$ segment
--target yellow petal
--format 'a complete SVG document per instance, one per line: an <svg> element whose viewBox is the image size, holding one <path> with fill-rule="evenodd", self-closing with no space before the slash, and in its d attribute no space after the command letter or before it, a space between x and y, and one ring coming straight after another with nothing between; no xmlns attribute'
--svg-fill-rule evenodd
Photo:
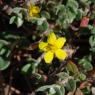
<svg viewBox="0 0 95 95"><path fill-rule="evenodd" d="M54 55L54 53L50 51L49 50L46 54L45 52L44 58L45 62L49 64L52 62Z"/></svg>
<svg viewBox="0 0 95 95"><path fill-rule="evenodd" d="M57 39L55 44L57 48L60 48L58 49L62 48L66 41L66 38L65 37L61 37Z"/></svg>
<svg viewBox="0 0 95 95"><path fill-rule="evenodd" d="M33 12L31 13L38 14L40 12L40 8L37 6L33 6L31 10Z"/></svg>
<svg viewBox="0 0 95 95"><path fill-rule="evenodd" d="M33 17L33 14L30 10L29 15L31 17Z"/></svg>
<svg viewBox="0 0 95 95"><path fill-rule="evenodd" d="M48 38L47 42L52 45L54 45L54 44L56 40L56 34L55 36L54 32L51 32L48 37Z"/></svg>
<svg viewBox="0 0 95 95"><path fill-rule="evenodd" d="M39 45L39 49L43 51L47 50L46 49L46 47L48 43L42 42L40 42Z"/></svg>
<svg viewBox="0 0 95 95"><path fill-rule="evenodd" d="M38 17L40 15L38 13L40 12L40 8L37 6L31 4L28 8L30 18L31 17Z"/></svg>
<svg viewBox="0 0 95 95"><path fill-rule="evenodd" d="M59 49L55 51L55 54L58 59L64 60L67 56L67 55L66 51L62 50L63 49Z"/></svg>

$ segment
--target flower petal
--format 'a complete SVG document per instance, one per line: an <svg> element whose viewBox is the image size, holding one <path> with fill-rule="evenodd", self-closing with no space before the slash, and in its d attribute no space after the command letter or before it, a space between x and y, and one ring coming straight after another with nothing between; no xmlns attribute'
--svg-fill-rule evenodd
<svg viewBox="0 0 95 95"><path fill-rule="evenodd" d="M55 54L58 59L64 60L67 56L67 55L66 51L62 50L63 49L59 49L55 51Z"/></svg>
<svg viewBox="0 0 95 95"><path fill-rule="evenodd" d="M32 11L34 14L38 14L40 12L40 8L38 6L34 6L32 7Z"/></svg>
<svg viewBox="0 0 95 95"><path fill-rule="evenodd" d="M56 47L60 49L61 48L62 48L66 41L66 38L65 37L61 37L57 39L55 45L58 46Z"/></svg>
<svg viewBox="0 0 95 95"><path fill-rule="evenodd" d="M54 53L50 51L49 50L46 54L45 52L44 59L46 63L51 63L53 59L54 55Z"/></svg>
<svg viewBox="0 0 95 95"><path fill-rule="evenodd" d="M28 6L29 11L30 11L35 14L39 13L40 12L40 8L37 6L30 4L29 8Z"/></svg>
<svg viewBox="0 0 95 95"><path fill-rule="evenodd" d="M48 44L49 43L41 42L39 44L39 49L43 51L46 51L46 47Z"/></svg>
<svg viewBox="0 0 95 95"><path fill-rule="evenodd" d="M56 40L56 34L55 36L54 32L51 32L48 37L48 38L47 42L52 45L54 45L54 44Z"/></svg>
<svg viewBox="0 0 95 95"><path fill-rule="evenodd" d="M38 17L40 15L38 13L40 12L40 8L37 6L30 4L29 8L28 6L29 16L32 17Z"/></svg>

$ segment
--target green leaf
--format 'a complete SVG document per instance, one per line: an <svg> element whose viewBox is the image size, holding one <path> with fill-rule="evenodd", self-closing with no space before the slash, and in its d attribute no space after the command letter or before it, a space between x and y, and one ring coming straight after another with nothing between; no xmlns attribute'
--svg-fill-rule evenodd
<svg viewBox="0 0 95 95"><path fill-rule="evenodd" d="M92 31L91 29L91 34L93 34L94 36L95 32L95 27L93 27Z"/></svg>
<svg viewBox="0 0 95 95"><path fill-rule="evenodd" d="M86 75L82 73L81 72L79 76L80 80L84 81L86 79Z"/></svg>
<svg viewBox="0 0 95 95"><path fill-rule="evenodd" d="M0 44L8 46L6 45L9 45L9 42L5 40L1 39L0 40Z"/></svg>
<svg viewBox="0 0 95 95"><path fill-rule="evenodd" d="M90 36L89 40L90 46L91 44L91 47L95 46L95 35L91 35L93 36Z"/></svg>
<svg viewBox="0 0 95 95"><path fill-rule="evenodd" d="M18 16L12 16L10 19L9 24L11 24L16 23L17 27L21 27L23 23L23 20L21 12L20 14L19 12Z"/></svg>
<svg viewBox="0 0 95 95"><path fill-rule="evenodd" d="M36 72L36 69L39 64L39 62L35 60L30 57L28 58L27 58L26 62L28 63L26 65L22 67L21 72L24 74L31 74L31 73L35 75L35 77L37 77L39 79L41 77L39 73L38 75Z"/></svg>
<svg viewBox="0 0 95 95"><path fill-rule="evenodd" d="M4 70L8 68L10 64L10 62L6 60L1 57L0 58L0 70Z"/></svg>
<svg viewBox="0 0 95 95"><path fill-rule="evenodd" d="M3 31L2 35L0 35L4 38L1 40L0 39L0 43L4 44L4 45L9 47L10 50L12 46L13 47L17 42L17 40L18 40L23 36L21 36L15 31L16 32L12 31Z"/></svg>
<svg viewBox="0 0 95 95"><path fill-rule="evenodd" d="M74 0L68 0L67 4L65 5L67 6L61 5L63 4L58 4L57 8L56 6L56 11L55 12L57 16L58 14L58 19L56 21L57 25L62 26L60 27L66 28L70 25L69 24L73 22L76 17L78 13L78 3Z"/></svg>
<svg viewBox="0 0 95 95"><path fill-rule="evenodd" d="M66 86L65 86L67 90L73 92L71 91L75 91L76 87L76 81L72 79L70 79L66 84Z"/></svg>
<svg viewBox="0 0 95 95"><path fill-rule="evenodd" d="M0 51L3 46L2 42L1 44L0 42Z"/></svg>
<svg viewBox="0 0 95 95"><path fill-rule="evenodd" d="M52 86L49 90L49 94L52 95L53 95L57 92L56 91Z"/></svg>
<svg viewBox="0 0 95 95"><path fill-rule="evenodd" d="M75 76L78 76L79 75L79 71L76 65L76 64L71 61L69 61L67 65L67 68L71 73L72 74Z"/></svg>
<svg viewBox="0 0 95 95"><path fill-rule="evenodd" d="M87 56L83 57L82 59L80 59L78 63L85 69L83 70L89 71L93 69L93 67L91 63L91 58L90 60L89 56Z"/></svg>
<svg viewBox="0 0 95 95"><path fill-rule="evenodd" d="M95 53L95 47L91 47L90 50L91 51L94 53Z"/></svg>
<svg viewBox="0 0 95 95"><path fill-rule="evenodd" d="M65 90L64 86L61 86L60 90L61 90L62 95L65 95Z"/></svg>
<svg viewBox="0 0 95 95"><path fill-rule="evenodd" d="M45 18L41 18L37 20L37 25L42 25L46 19Z"/></svg>
<svg viewBox="0 0 95 95"><path fill-rule="evenodd" d="M6 53L6 49L4 48L3 47L0 51L0 55L2 55Z"/></svg>
<svg viewBox="0 0 95 95"><path fill-rule="evenodd" d="M78 2L74 0L68 0L68 3L67 1L66 7L68 11L67 12L68 18L68 22L71 23L72 23L76 16L78 12Z"/></svg>
<svg viewBox="0 0 95 95"><path fill-rule="evenodd" d="M31 68L31 64L25 64L27 65L23 66L22 70L21 68L22 73L27 74Z"/></svg>
<svg viewBox="0 0 95 95"><path fill-rule="evenodd" d="M54 88L56 92L56 94L54 95L65 95L63 94L62 93L59 87L54 87Z"/></svg>
<svg viewBox="0 0 95 95"><path fill-rule="evenodd" d="M33 73L33 76L37 79L39 80L43 77L41 75L37 73Z"/></svg>
<svg viewBox="0 0 95 95"><path fill-rule="evenodd" d="M20 36L19 36L15 34L13 35L14 34L9 34L9 33L5 35L4 36L5 39L10 39L15 40L20 39Z"/></svg>
<svg viewBox="0 0 95 95"><path fill-rule="evenodd" d="M50 14L48 12L44 11L42 11L41 14L41 16L46 18L49 19L50 19Z"/></svg>
<svg viewBox="0 0 95 95"><path fill-rule="evenodd" d="M47 85L45 86L40 87L35 91L39 92L40 91L44 91L52 87L50 86L52 85Z"/></svg>
<svg viewBox="0 0 95 95"><path fill-rule="evenodd" d="M60 14L60 15L64 12L62 11L66 12L66 9L64 5L62 4L60 4L55 7L56 10L55 11L56 15Z"/></svg>
<svg viewBox="0 0 95 95"><path fill-rule="evenodd" d="M90 86L88 87L84 87L86 88L82 89L83 94L86 95L91 95L91 87ZM93 95L93 94L92 93L92 95Z"/></svg>
<svg viewBox="0 0 95 95"><path fill-rule="evenodd" d="M15 23L16 17L17 16L12 16L10 19L9 24L11 24Z"/></svg>
<svg viewBox="0 0 95 95"><path fill-rule="evenodd" d="M95 11L92 11L91 17L90 17L92 20L95 19Z"/></svg>
<svg viewBox="0 0 95 95"><path fill-rule="evenodd" d="M93 26L92 25L88 25L88 29L90 30L93 30ZM91 32L92 35L92 31Z"/></svg>
<svg viewBox="0 0 95 95"><path fill-rule="evenodd" d="M83 16L83 10L82 9L78 9L77 13L76 18L77 21L81 20Z"/></svg>
<svg viewBox="0 0 95 95"><path fill-rule="evenodd" d="M17 17L17 22L16 20L17 27L21 27L23 23L23 19L19 17Z"/></svg>
<svg viewBox="0 0 95 95"><path fill-rule="evenodd" d="M48 24L45 20L42 24L43 25L39 25L37 26L37 30L42 31L40 32L45 31L48 29Z"/></svg>
<svg viewBox="0 0 95 95"><path fill-rule="evenodd" d="M13 10L13 13L18 14L19 14L22 9L21 7L17 7L13 8L12 12Z"/></svg>
<svg viewBox="0 0 95 95"><path fill-rule="evenodd" d="M68 0L67 4L65 5L68 7L74 8L76 10L78 7L78 2L75 0Z"/></svg>
<svg viewBox="0 0 95 95"><path fill-rule="evenodd" d="M68 78L69 76L70 75L64 72L61 72L57 74L57 78L58 76L59 80L63 80Z"/></svg>
<svg viewBox="0 0 95 95"><path fill-rule="evenodd" d="M68 10L67 13L67 21L68 23L72 23L76 16L76 13L72 12L72 10L70 9L66 9Z"/></svg>
<svg viewBox="0 0 95 95"><path fill-rule="evenodd" d="M46 85L41 87L36 90L37 92L42 91L48 91L48 94L51 95L65 95L65 88L62 86L55 84L51 85Z"/></svg>
<svg viewBox="0 0 95 95"><path fill-rule="evenodd" d="M22 13L20 13L16 16L18 17L22 19L23 19L23 17Z"/></svg>
<svg viewBox="0 0 95 95"><path fill-rule="evenodd" d="M5 45L2 43L1 42L2 46L0 49L0 56L3 56L4 58L8 58L11 52L10 48L9 48Z"/></svg>

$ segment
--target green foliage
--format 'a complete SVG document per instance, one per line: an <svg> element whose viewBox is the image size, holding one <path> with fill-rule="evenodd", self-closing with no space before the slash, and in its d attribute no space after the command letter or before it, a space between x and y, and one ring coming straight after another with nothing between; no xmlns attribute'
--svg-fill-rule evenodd
<svg viewBox="0 0 95 95"><path fill-rule="evenodd" d="M89 42L92 48L93 47L95 46L95 35L92 35L89 40Z"/></svg>
<svg viewBox="0 0 95 95"><path fill-rule="evenodd" d="M65 95L65 91L64 87L59 85L53 84L54 85L49 85L43 86L37 89L37 93L39 91L47 91L48 93L48 95Z"/></svg>
<svg viewBox="0 0 95 95"><path fill-rule="evenodd" d="M65 28L69 26L69 24L73 22L73 21L76 17L79 11L79 14L80 12L80 10L78 10L78 5L77 1L73 0L68 0L66 6L65 6L62 4L60 4L57 6L56 13L58 16L57 22L56 23L64 27ZM80 15L81 15L82 14L80 14Z"/></svg>
<svg viewBox="0 0 95 95"><path fill-rule="evenodd" d="M19 36L8 31L4 31L4 33L3 31L1 35L0 35L2 39L1 38L0 41L0 70L4 70L8 68L9 67L11 62L10 63L11 59L10 61L11 53L15 45L17 39L18 40L20 37ZM3 37L4 38L2 38L2 37ZM12 44L13 43L15 44Z"/></svg>
<svg viewBox="0 0 95 95"><path fill-rule="evenodd" d="M79 60L79 64L83 67L84 70L89 71L93 69L93 67L91 63L92 58L91 60L92 57L91 56L87 56L83 57L83 58Z"/></svg>
<svg viewBox="0 0 95 95"><path fill-rule="evenodd" d="M91 31L91 35L92 34L89 39L89 43L91 47L90 49L94 54L95 50L95 27L93 27Z"/></svg>
<svg viewBox="0 0 95 95"><path fill-rule="evenodd" d="M71 92L76 90L76 81L72 79L68 80L68 82L66 84L66 88L68 91L72 91Z"/></svg>
<svg viewBox="0 0 95 95"><path fill-rule="evenodd" d="M11 51L10 50L6 45L10 44L8 42L4 40L0 40L0 70L5 70L7 67L8 69L8 67L10 64L10 62L8 58L10 54Z"/></svg>
<svg viewBox="0 0 95 95"><path fill-rule="evenodd" d="M23 19L17 16L13 16L10 18L10 22L8 23L13 24L14 22L17 26L18 27L22 26L23 22Z"/></svg>
<svg viewBox="0 0 95 95"><path fill-rule="evenodd" d="M81 72L79 76L80 80L84 81L86 79L86 75L82 73Z"/></svg>
<svg viewBox="0 0 95 95"><path fill-rule="evenodd" d="M95 52L95 35L92 35L89 39L90 46L91 46L90 50L93 52Z"/></svg>
<svg viewBox="0 0 95 95"><path fill-rule="evenodd" d="M74 63L70 61L67 65L67 68L70 73L71 71L71 74L77 77L79 75L79 71L78 68L75 63Z"/></svg>
<svg viewBox="0 0 95 95"><path fill-rule="evenodd" d="M4 70L8 68L10 64L10 61L6 60L1 57L0 58L0 70Z"/></svg>
<svg viewBox="0 0 95 95"><path fill-rule="evenodd" d="M1 28L0 29L0 70L2 71L6 69L10 71L13 69L9 70L9 66L14 69L13 76L15 76L15 72L19 72L28 78L24 81L29 81L27 82L30 87L33 80L33 92L44 92L48 95L66 95L73 94L77 95L88 94L90 95L91 88L88 84L87 86L83 85L84 89L80 87L82 82L89 82L89 79L87 75L89 71L93 70L95 55L95 19L95 0L25 0L27 1L22 0L24 4L19 4L18 0L11 6L10 0L6 1L9 4L7 9L5 5L4 8L0 9L0 15L3 14L1 17L0 23ZM54 58L51 64L46 64L44 60L44 56L47 51L48 53L48 49L55 48L49 43L50 47L47 47L47 50L44 49L44 53L39 50L39 42L44 41L46 42L48 36L51 31L55 33L57 37L66 37L66 43L62 49L66 50L67 55L66 60L58 60L55 56L54 54ZM88 22L86 26L86 27L81 27L81 21L84 26L85 26L86 22L84 19L85 17ZM36 14L38 10L35 8L39 8L40 13ZM31 4L33 4L31 10L29 10ZM4 22L8 20L9 24ZM92 73L92 81L94 75ZM16 0L12 0L13 2ZM7 31L3 31L3 29L5 30ZM4 21L2 20L3 17ZM34 5L34 10L33 8Z"/></svg>
<svg viewBox="0 0 95 95"><path fill-rule="evenodd" d="M22 11L25 11L25 9L17 7L15 8L13 8L12 13L14 14L10 19L9 24L11 24L15 23L17 26L17 27L21 27L24 21L23 20L23 16Z"/></svg>
<svg viewBox="0 0 95 95"><path fill-rule="evenodd" d="M69 78L69 74L65 72L61 72L57 74L57 76L59 79L59 81L65 80L65 79Z"/></svg>
<svg viewBox="0 0 95 95"><path fill-rule="evenodd" d="M31 64L26 64L22 69L22 73L26 73L27 75L28 71L30 73L29 69L31 69Z"/></svg>
<svg viewBox="0 0 95 95"><path fill-rule="evenodd" d="M36 73L37 65L38 67L39 62L37 62L33 60L30 58L27 60L27 64L23 66L21 72L24 74L28 74L28 73L30 74L33 73L31 74Z"/></svg>
<svg viewBox="0 0 95 95"><path fill-rule="evenodd" d="M82 90L85 95L89 95L91 92L90 87L86 87L86 88Z"/></svg>
<svg viewBox="0 0 95 95"><path fill-rule="evenodd" d="M38 22L37 31L38 29L41 33L42 32L48 29L48 25L47 21L43 21L39 20Z"/></svg>
<svg viewBox="0 0 95 95"><path fill-rule="evenodd" d="M42 11L41 14L41 16L47 18L45 19L50 19L50 14L46 11Z"/></svg>

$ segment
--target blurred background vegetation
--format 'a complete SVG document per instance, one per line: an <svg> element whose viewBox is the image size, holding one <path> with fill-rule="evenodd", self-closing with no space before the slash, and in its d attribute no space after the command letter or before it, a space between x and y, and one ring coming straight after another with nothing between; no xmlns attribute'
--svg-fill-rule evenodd
<svg viewBox="0 0 95 95"><path fill-rule="evenodd" d="M0 0L0 95L95 95L95 0ZM68 57L64 60L59 60L55 57L52 62L51 64L46 64L44 60L43 59L43 52L40 51L38 46L40 41L45 40L46 42L48 35L52 30L58 37L66 37L67 40L63 49L65 49L68 55Z"/></svg>

